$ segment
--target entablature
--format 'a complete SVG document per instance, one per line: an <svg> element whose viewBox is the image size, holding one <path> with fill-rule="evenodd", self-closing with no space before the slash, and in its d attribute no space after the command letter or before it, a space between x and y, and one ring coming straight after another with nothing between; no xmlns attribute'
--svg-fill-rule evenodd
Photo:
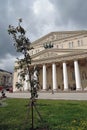
<svg viewBox="0 0 87 130"><path fill-rule="evenodd" d="M77 59L80 59L87 58L87 52L79 52L81 53L76 52L78 53L73 53L69 55L65 54L67 55L64 55L60 56L62 55L52 57L39 59L35 60L32 59L32 64L30 65L33 65L36 64L34 65L39 64L43 64L56 62L60 62L73 60L73 61Z"/></svg>

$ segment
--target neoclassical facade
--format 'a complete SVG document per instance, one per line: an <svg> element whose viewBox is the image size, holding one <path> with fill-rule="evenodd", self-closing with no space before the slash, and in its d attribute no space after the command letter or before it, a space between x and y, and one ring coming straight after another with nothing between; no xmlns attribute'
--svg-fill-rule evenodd
<svg viewBox="0 0 87 130"><path fill-rule="evenodd" d="M33 68L36 64L40 68L39 77L39 84L40 82L39 90L44 91L54 90L55 91L78 91L85 91L87 88L87 31L83 31L85 30L81 31L68 31L56 32L52 32L48 34L33 42L31 45L34 48L30 53L32 59L32 63L31 65ZM16 82L20 81L19 80L19 78L17 75L18 72L14 72L13 86L13 90L17 92L17 88L15 86ZM29 84L30 83L24 82L24 85L23 90L25 91L30 89ZM27 80L27 75L26 78Z"/></svg>

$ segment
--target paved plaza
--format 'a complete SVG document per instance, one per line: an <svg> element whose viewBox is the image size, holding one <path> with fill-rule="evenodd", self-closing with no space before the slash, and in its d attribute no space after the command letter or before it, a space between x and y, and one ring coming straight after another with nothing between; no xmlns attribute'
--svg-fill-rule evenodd
<svg viewBox="0 0 87 130"><path fill-rule="evenodd" d="M50 99L65 100L87 100L87 93L85 92L68 92L70 93L66 92L62 92L58 93L60 92L52 94L51 92L39 92L38 95L38 99ZM26 92L25 93L21 92L10 93L8 92L7 91L6 96L9 98L30 98L30 93Z"/></svg>

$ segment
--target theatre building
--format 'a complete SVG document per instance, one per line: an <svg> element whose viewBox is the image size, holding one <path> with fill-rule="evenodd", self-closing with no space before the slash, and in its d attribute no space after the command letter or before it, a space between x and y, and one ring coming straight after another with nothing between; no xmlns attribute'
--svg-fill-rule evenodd
<svg viewBox="0 0 87 130"><path fill-rule="evenodd" d="M30 53L32 60L31 66L33 67L37 64L40 69L39 76L39 84L40 82L39 90L42 91L48 91L52 90L57 91L86 91L87 89L87 31L81 30L83 31L66 31L56 32L52 32L38 39L30 44L32 45L34 49L32 49ZM14 74L13 89L14 91L18 91L16 87L15 86L16 82L18 82L19 78L17 70ZM30 89L29 84L26 82L24 82L24 85L22 90L25 91Z"/></svg>

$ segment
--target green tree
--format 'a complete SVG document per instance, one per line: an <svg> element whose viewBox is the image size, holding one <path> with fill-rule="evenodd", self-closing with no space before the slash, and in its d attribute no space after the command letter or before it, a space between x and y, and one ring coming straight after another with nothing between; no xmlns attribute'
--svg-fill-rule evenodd
<svg viewBox="0 0 87 130"><path fill-rule="evenodd" d="M19 19L19 22L17 27L16 27L9 25L8 31L9 35L11 34L14 41L13 44L17 52L21 53L22 55L23 53L23 58L21 59L17 58L18 60L17 59L17 64L18 64L15 69L20 69L21 71L17 74L21 76L24 81L25 79L25 75L28 75L29 79L28 81L30 82L30 86L31 90L30 89L31 95L30 100L32 115L32 130L34 129L33 114L33 110L34 102L37 100L35 100L38 96L37 92L39 83L38 80L38 68L37 66L33 67L35 68L31 70L30 68L31 62L32 61L31 57L29 53L31 49L34 49L31 47L31 43L30 40L26 37L26 33L25 29L21 26L22 19ZM23 86L23 85L17 82L16 85L19 88ZM39 112L37 110L37 112L39 115L40 116ZM32 77L33 74L33 79Z"/></svg>

